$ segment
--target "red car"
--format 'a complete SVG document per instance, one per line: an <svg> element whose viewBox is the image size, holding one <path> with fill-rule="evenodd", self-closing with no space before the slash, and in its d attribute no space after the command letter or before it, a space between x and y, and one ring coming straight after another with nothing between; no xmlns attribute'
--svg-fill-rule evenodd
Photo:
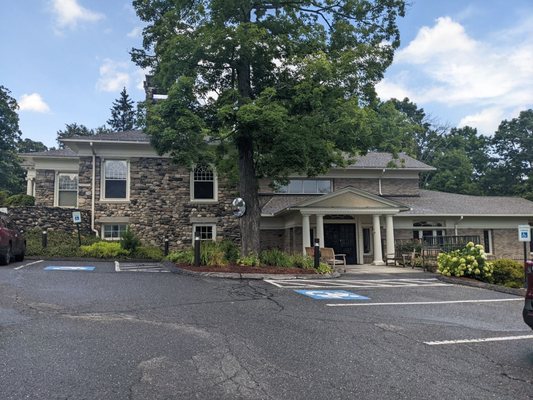
<svg viewBox="0 0 533 400"><path fill-rule="evenodd" d="M533 262L528 262L526 268L527 289L525 303L523 311L523 316L525 323L533 329Z"/></svg>
<svg viewBox="0 0 533 400"><path fill-rule="evenodd" d="M4 214L0 213L0 265L8 265L12 260L23 261L26 249L26 242L23 235L16 227L12 221Z"/></svg>

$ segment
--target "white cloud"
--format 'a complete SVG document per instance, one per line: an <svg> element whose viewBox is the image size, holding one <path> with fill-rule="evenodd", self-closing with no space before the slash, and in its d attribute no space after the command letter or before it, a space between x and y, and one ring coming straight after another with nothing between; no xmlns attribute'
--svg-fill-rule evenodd
<svg viewBox="0 0 533 400"><path fill-rule="evenodd" d="M112 92L116 92L129 85L130 79L130 75L128 69L128 63L124 62L119 62L109 59L105 59L99 70L100 77L97 82L97 89L101 91Z"/></svg>
<svg viewBox="0 0 533 400"><path fill-rule="evenodd" d="M31 111L35 112L44 113L49 112L50 110L49 106L45 103L40 94L36 93L29 94L23 94L18 101L20 111Z"/></svg>
<svg viewBox="0 0 533 400"><path fill-rule="evenodd" d="M510 117L510 111L520 107L524 109L533 106L533 25L526 21L521 24L516 24L511 30L491 33L482 40L474 40L461 24L448 17L437 18L434 27L422 27L415 38L404 48L398 52L392 67L398 72L386 77L376 88L383 100L392 97L402 98L406 95L421 106L425 103L439 103L451 108L455 107L467 115L459 121L461 125L467 124L489 133L494 132L502 118Z"/></svg>
<svg viewBox="0 0 533 400"><path fill-rule="evenodd" d="M77 0L52 0L51 4L53 13L55 14L56 23L56 27L60 29L69 28L76 28L79 22L96 22L106 17L103 14L92 11L80 5Z"/></svg>
<svg viewBox="0 0 533 400"><path fill-rule="evenodd" d="M127 37L133 38L137 38L141 37L142 32L142 28L138 26L136 27L134 27L128 34L127 32Z"/></svg>

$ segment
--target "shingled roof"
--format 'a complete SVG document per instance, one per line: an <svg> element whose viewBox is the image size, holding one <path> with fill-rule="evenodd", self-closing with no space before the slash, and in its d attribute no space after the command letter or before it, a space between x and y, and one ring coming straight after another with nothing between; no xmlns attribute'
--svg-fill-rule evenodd
<svg viewBox="0 0 533 400"><path fill-rule="evenodd" d="M466 195L425 190L420 190L420 196L416 197L389 197L410 207L410 211L403 212L399 215L405 216L410 215L473 215L486 216L484 215L499 216L533 216L533 202L518 197L496 196L480 196Z"/></svg>
<svg viewBox="0 0 533 400"><path fill-rule="evenodd" d="M63 139L60 140L63 142L75 141L112 142L150 142L150 137L140 130L131 130L129 131L115 132L102 134L91 136L75 136Z"/></svg>
<svg viewBox="0 0 533 400"><path fill-rule="evenodd" d="M55 149L44 151L36 152L22 153L18 154L21 156L28 157L36 157L34 156L41 157L62 158L77 157L76 153L70 149L66 148L62 149Z"/></svg>
<svg viewBox="0 0 533 400"><path fill-rule="evenodd" d="M354 163L348 166L349 169L372 169L395 168L400 168L420 170L435 170L435 168L417 160L404 153L399 153L396 159L391 153L381 152L369 152L365 155L359 156Z"/></svg>

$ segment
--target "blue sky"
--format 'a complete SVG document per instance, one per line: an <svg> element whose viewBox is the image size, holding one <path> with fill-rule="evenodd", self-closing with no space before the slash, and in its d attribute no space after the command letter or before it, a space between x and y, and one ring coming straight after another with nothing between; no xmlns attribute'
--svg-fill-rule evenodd
<svg viewBox="0 0 533 400"><path fill-rule="evenodd" d="M103 125L110 116L110 106L125 85L135 102L143 99L142 81L144 74L130 61L129 50L141 44L140 23L128 1L114 0L0 0L0 49L3 56L0 65L0 85L6 86L19 103L20 126L24 136L53 147L57 131L74 122L93 128ZM412 0L406 17L399 21L402 37L402 45L384 79L376 88L383 99L406 96L423 108L438 123L453 126L472 125L484 134L491 135L501 120L516 117L521 110L533 107L533 2L529 0Z"/></svg>

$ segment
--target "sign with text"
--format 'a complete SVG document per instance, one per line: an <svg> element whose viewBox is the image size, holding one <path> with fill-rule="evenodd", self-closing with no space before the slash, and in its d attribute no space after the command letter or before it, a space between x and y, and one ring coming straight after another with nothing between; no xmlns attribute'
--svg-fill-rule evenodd
<svg viewBox="0 0 533 400"><path fill-rule="evenodd" d="M519 241L523 242L527 242L531 241L531 226L527 225L519 225L518 228L518 233Z"/></svg>
<svg viewBox="0 0 533 400"><path fill-rule="evenodd" d="M72 215L73 221L76 225L77 224L81 223L81 212L77 211L73 211L75 212L72 212Z"/></svg>

